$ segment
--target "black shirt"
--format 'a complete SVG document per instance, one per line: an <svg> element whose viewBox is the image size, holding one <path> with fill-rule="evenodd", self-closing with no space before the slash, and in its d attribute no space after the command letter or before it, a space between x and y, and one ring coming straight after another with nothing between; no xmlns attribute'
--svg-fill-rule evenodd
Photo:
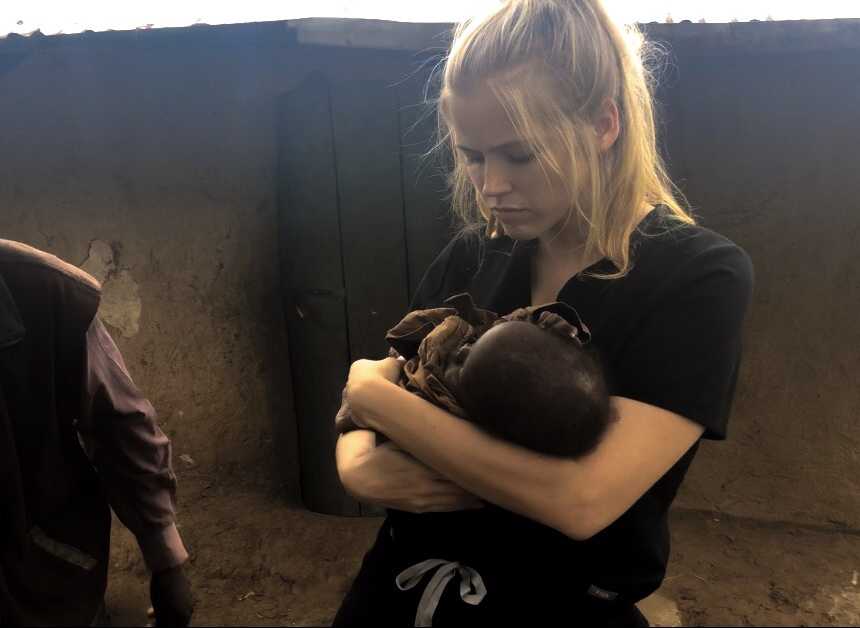
<svg viewBox="0 0 860 628"><path fill-rule="evenodd" d="M568 281L557 297L575 308L591 331L593 346L601 357L613 395L627 397L669 410L705 426L704 438L724 439L740 361L742 324L752 291L753 273L749 256L731 241L705 228L672 222L659 207L644 219L631 238L632 269L623 278L610 280L589 277L588 273L615 272L614 264L604 259ZM537 583L523 573L543 573L562 594L589 589L593 585L629 601L638 601L660 587L670 552L667 512L697 449L698 443L621 517L597 535L585 541L575 541L543 525L493 506L480 511L415 515L391 510L389 518L405 562L430 558L471 561L483 575L490 590L522 590L533 585L535 594L547 590L547 582ZM439 307L444 299L460 292L470 292L477 306L503 314L531 304L531 257L537 243L500 238L491 240L475 235L455 237L428 269L411 304L412 309ZM496 573L517 572L520 577L503 576L497 583Z"/></svg>

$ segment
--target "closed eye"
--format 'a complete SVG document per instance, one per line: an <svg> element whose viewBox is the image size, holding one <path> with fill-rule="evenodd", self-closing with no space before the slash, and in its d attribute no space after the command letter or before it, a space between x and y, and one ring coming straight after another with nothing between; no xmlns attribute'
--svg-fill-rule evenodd
<svg viewBox="0 0 860 628"><path fill-rule="evenodd" d="M474 164L483 162L484 159L482 154L477 152L461 148L460 147L460 151L464 158L467 164Z"/></svg>
<svg viewBox="0 0 860 628"><path fill-rule="evenodd" d="M526 164L530 162L534 159L534 154L528 154L526 155L508 155L507 158L511 163L518 164Z"/></svg>
<svg viewBox="0 0 860 628"><path fill-rule="evenodd" d="M535 154L531 152L526 153L522 152L509 153L509 152L501 153L509 163L516 165L523 165L531 162L535 159ZM465 147L457 146L467 164L476 164L483 163L485 156L481 153Z"/></svg>
<svg viewBox="0 0 860 628"><path fill-rule="evenodd" d="M505 158L511 163L517 165L522 165L527 164L534 160L534 154L529 154L527 155L506 155ZM484 158L481 154L463 153L464 158L467 164L476 164L483 163Z"/></svg>

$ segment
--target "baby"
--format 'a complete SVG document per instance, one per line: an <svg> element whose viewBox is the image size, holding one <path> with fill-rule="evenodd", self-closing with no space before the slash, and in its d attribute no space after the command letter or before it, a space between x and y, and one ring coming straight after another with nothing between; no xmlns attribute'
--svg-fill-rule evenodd
<svg viewBox="0 0 860 628"><path fill-rule="evenodd" d="M411 312L386 335L392 355L406 360L399 385L460 417L469 420L495 436L543 454L571 458L581 457L595 448L607 429L611 413L607 385L597 359L584 346L591 336L573 308L561 303L519 309L505 316L476 308L468 294L459 294L445 301L446 307ZM336 419L337 430L341 433L356 429L344 404Z"/></svg>

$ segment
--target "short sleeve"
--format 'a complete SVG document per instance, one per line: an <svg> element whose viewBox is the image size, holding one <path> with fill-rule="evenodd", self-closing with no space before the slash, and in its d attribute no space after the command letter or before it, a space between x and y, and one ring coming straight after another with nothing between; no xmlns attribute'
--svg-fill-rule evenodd
<svg viewBox="0 0 860 628"><path fill-rule="evenodd" d="M705 426L704 438L725 439L741 356L743 323L751 297L753 285L753 266L746 252L729 242L705 250L683 265L675 277L667 281L655 300L654 305L631 333L629 341L614 366L614 394L635 399L673 412Z"/></svg>

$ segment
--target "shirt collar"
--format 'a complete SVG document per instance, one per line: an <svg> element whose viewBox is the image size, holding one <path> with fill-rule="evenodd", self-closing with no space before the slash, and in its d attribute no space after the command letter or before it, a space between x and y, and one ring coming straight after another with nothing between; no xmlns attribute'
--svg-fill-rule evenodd
<svg viewBox="0 0 860 628"><path fill-rule="evenodd" d="M483 277L477 279L479 302L492 311L500 313L508 313L516 309L530 305L531 260L537 241L516 241L505 236L489 243L487 256L482 264Z"/></svg>

